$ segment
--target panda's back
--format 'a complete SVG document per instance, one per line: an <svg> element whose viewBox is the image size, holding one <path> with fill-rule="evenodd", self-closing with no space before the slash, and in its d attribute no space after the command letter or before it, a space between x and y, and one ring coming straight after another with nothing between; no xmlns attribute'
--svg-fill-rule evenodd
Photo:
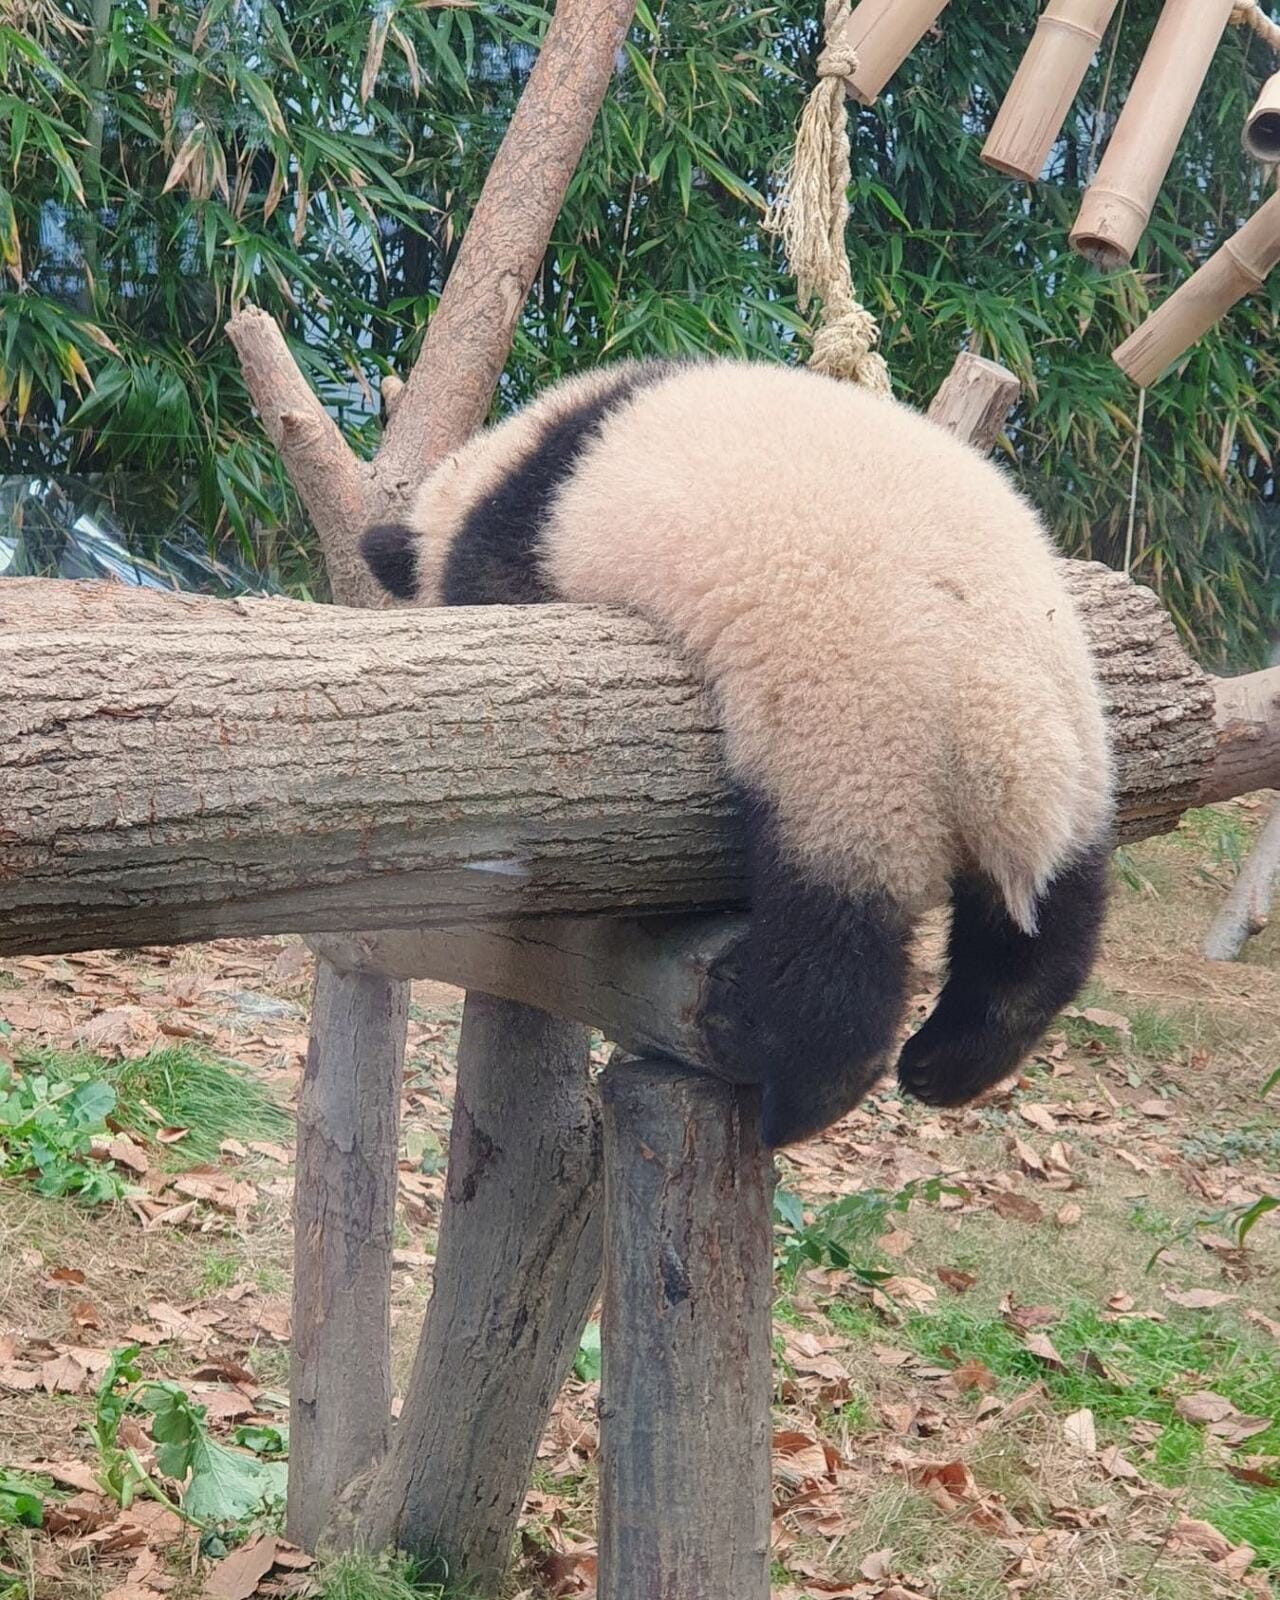
<svg viewBox="0 0 1280 1600"><path fill-rule="evenodd" d="M1036 516L995 467L912 411L849 385L797 369L714 362L666 371L606 415L558 489L539 534L539 562L553 590L568 600L627 605L645 612L699 657L722 702L731 763L771 795L788 838L828 876L881 879L910 904L942 899L959 860L979 852L1017 915L1078 840L1102 822L1109 787L1100 709L1081 630Z"/></svg>

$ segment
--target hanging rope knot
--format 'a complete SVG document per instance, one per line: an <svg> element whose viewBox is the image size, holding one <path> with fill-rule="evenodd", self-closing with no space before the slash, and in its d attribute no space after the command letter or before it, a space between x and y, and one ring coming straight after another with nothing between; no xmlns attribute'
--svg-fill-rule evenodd
<svg viewBox="0 0 1280 1600"><path fill-rule="evenodd" d="M850 177L850 156L843 80L856 70L858 57L845 38L851 12L848 0L830 0L825 13L825 47L818 60L818 81L802 112L792 157L779 197L766 215L764 228L781 238L791 271L796 277L799 308L805 312L814 299L821 303L809 364L817 370L852 381L875 392L890 393L888 368L876 349L880 333L875 318L857 299L845 243Z"/></svg>
<svg viewBox="0 0 1280 1600"><path fill-rule="evenodd" d="M1272 50L1280 53L1280 25L1267 13L1263 11L1257 0L1237 0L1230 15L1230 21L1233 25L1250 27Z"/></svg>

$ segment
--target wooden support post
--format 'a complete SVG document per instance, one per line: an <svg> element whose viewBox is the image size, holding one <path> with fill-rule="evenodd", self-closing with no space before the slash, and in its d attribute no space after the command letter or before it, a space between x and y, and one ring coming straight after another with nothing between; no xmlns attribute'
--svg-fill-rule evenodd
<svg viewBox="0 0 1280 1600"><path fill-rule="evenodd" d="M1247 939L1263 931L1268 923L1277 884L1280 880L1280 800L1276 800L1262 831L1241 868L1235 884L1214 921L1203 943L1202 952L1210 960L1230 961L1236 959Z"/></svg>
<svg viewBox="0 0 1280 1600"><path fill-rule="evenodd" d="M431 1299L400 1424L360 1516L359 1538L376 1549L394 1543L447 1575L451 1586L496 1586L507 1566L530 1471L551 1405L567 1373L600 1281L602 1222L599 1125L588 1070L587 1030L473 991L468 996L460 1044L446 1192Z"/></svg>
<svg viewBox="0 0 1280 1600"><path fill-rule="evenodd" d="M1002 365L964 350L933 398L927 413L930 420L985 454L992 450L1020 393L1020 380Z"/></svg>
<svg viewBox="0 0 1280 1600"><path fill-rule="evenodd" d="M313 1549L337 1492L384 1454L388 1442L391 1402L389 1303L395 1205L399 1099L405 1048L408 984L373 973L339 972L322 959L318 962L307 1064L299 1100L294 1209L295 1248L287 1533L294 1542Z"/></svg>
<svg viewBox="0 0 1280 1600"><path fill-rule="evenodd" d="M604 1075L606 1238L600 1480L599 1600L767 1600L769 1593L771 1391L772 1165L761 1141L757 1091L731 1086L663 1062L643 1058L614 1064Z"/></svg>

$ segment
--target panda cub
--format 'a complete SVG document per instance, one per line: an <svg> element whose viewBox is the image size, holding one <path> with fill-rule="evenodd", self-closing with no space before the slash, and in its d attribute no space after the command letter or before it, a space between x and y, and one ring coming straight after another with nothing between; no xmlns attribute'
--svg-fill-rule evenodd
<svg viewBox="0 0 1280 1600"><path fill-rule="evenodd" d="M375 576L397 597L446 606L563 601L624 605L644 614L697 662L719 704L728 767L746 823L750 924L726 1051L762 1084L765 1137L775 1147L811 1135L849 1111L885 1071L905 1009L910 936L923 911L951 902L947 980L933 1012L902 1049L897 1069L903 1089L934 1106L964 1103L1009 1074L1089 974L1103 921L1112 805L1103 711L1082 629L1039 519L994 466L915 412L848 384L799 369L711 360L704 363L622 363L558 385L445 460L425 481L408 524L371 527L362 546Z"/></svg>

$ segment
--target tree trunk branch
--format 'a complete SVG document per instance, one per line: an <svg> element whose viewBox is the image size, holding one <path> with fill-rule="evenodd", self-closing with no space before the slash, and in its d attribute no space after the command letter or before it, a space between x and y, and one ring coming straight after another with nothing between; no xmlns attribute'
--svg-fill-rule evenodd
<svg viewBox="0 0 1280 1600"><path fill-rule="evenodd" d="M0 630L0 819L0 952L75 950L281 931L313 932L464 923L526 915L633 914L725 909L742 903L741 849L713 708L699 680L642 619L587 607L487 608L367 613L273 601L225 602L146 596L130 625L131 597L108 591L111 620L96 626L41 625L46 594L65 620L70 585L11 579L1 601L26 632ZM1239 680L1209 680L1181 651L1154 597L1116 573L1069 562L1107 697L1118 771L1122 838L1165 831L1186 807L1224 794L1218 752L1237 720L1215 729L1215 695L1236 706ZM1234 766L1240 790L1280 785L1280 746L1268 745L1269 759ZM1262 699L1280 690L1280 668L1254 685Z"/></svg>
<svg viewBox="0 0 1280 1600"><path fill-rule="evenodd" d="M244 307L232 315L226 330L237 351L245 381L265 430L279 453L317 532L334 597L340 604L384 607L388 600L361 558L357 539L367 520L368 467L359 461L299 369L276 321L257 307Z"/></svg>
<svg viewBox="0 0 1280 1600"><path fill-rule="evenodd" d="M566 192L601 105L634 12L634 0L559 0L529 79L489 173L428 332L422 352L388 422L378 467L393 477L420 477L423 468L459 446L485 419L528 293L544 256Z"/></svg>

